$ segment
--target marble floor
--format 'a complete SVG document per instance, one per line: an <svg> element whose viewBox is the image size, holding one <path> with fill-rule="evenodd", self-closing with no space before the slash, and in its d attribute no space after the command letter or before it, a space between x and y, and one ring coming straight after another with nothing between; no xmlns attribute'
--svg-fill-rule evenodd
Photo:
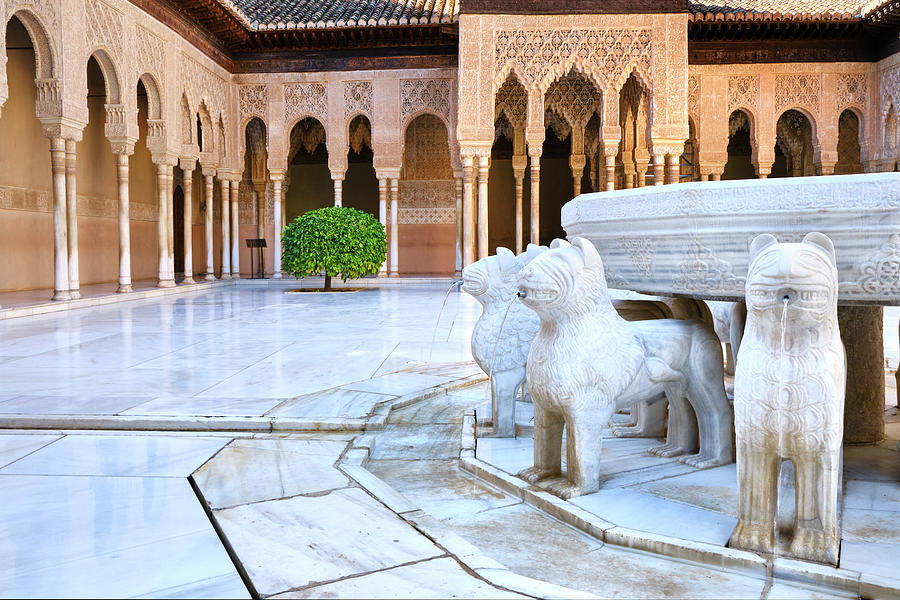
<svg viewBox="0 0 900 600"><path fill-rule="evenodd" d="M830 589L806 589L785 580L694 564L604 544L459 469L462 414L486 402L486 386L454 387L471 373L469 336L480 309L472 298L438 285L374 288L352 294L286 294L281 287L245 283L198 292L0 321L0 424L20 416L62 417L57 430L0 429L0 597L712 597L759 598L840 596ZM371 419L380 415L379 427L363 431L276 433L92 430L63 427L66 417L154 418L161 424L186 417ZM871 495L869 487L896 480L890 456L882 460L883 478L850 477L847 508L859 522L851 528L861 536L892 516L894 494ZM717 541L729 518L712 500L698 510L695 537ZM528 439L479 446L479 450L520 462ZM628 493L664 499L678 490L633 488L622 471L622 486ZM894 551L892 539L865 540ZM523 430L527 431L528 407L522 406ZM640 449L632 449L630 461L641 462ZM857 460L866 474L875 468Z"/></svg>

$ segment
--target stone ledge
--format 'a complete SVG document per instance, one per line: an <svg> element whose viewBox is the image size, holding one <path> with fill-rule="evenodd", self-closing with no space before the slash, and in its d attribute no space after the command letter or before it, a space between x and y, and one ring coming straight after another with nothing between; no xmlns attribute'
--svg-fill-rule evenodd
<svg viewBox="0 0 900 600"><path fill-rule="evenodd" d="M514 496L526 503L603 542L618 546L734 571L743 571L765 580L767 571L780 578L803 584L832 587L859 595L864 587L878 597L899 597L897 590L887 582L864 577L855 571L776 557L764 557L748 551L722 547L707 543L685 540L619 526L594 515L531 484L475 457L473 450L462 450L459 463L462 469ZM464 419L462 435L463 440L474 434L474 423L469 419Z"/></svg>
<svg viewBox="0 0 900 600"><path fill-rule="evenodd" d="M34 316L83 308L87 308L137 300L156 298L171 295L205 291L224 285L234 285L235 280L227 281L201 282L188 285L179 285L169 288L154 288L126 293L118 293L82 298L75 300L54 301L18 307L0 308L0 320Z"/></svg>

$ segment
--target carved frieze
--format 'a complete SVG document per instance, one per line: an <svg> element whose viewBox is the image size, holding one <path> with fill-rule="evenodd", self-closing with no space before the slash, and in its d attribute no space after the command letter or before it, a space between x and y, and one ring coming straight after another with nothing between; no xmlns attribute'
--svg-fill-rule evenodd
<svg viewBox="0 0 900 600"><path fill-rule="evenodd" d="M451 82L447 79L404 79L400 81L401 103L400 109L401 117L401 123L405 126L408 120L417 113L424 110L430 111L441 116L448 122L450 121L450 100Z"/></svg>
<svg viewBox="0 0 900 600"><path fill-rule="evenodd" d="M373 100L373 85L371 81L348 81L344 83L344 95L345 117L357 113L365 114L371 118L372 114Z"/></svg>
<svg viewBox="0 0 900 600"><path fill-rule="evenodd" d="M864 109L867 107L868 97L868 75L864 73L853 73L849 74L840 74L837 78L837 101L839 110L852 106L856 106Z"/></svg>
<svg viewBox="0 0 900 600"><path fill-rule="evenodd" d="M284 111L285 121L289 124L298 118L310 116L325 122L327 115L327 91L324 83L293 83L284 85Z"/></svg>
<svg viewBox="0 0 900 600"><path fill-rule="evenodd" d="M821 91L821 82L819 74L787 74L775 76L775 107L777 112L793 106L805 107L814 114L819 114Z"/></svg>
<svg viewBox="0 0 900 600"><path fill-rule="evenodd" d="M239 108L241 117L241 121L249 117L258 117L265 120L267 114L268 96L268 89L266 85L241 85L239 88Z"/></svg>
<svg viewBox="0 0 900 600"><path fill-rule="evenodd" d="M731 111L743 107L752 109L756 109L757 105L759 88L759 79L758 75L735 75L728 78L728 109Z"/></svg>

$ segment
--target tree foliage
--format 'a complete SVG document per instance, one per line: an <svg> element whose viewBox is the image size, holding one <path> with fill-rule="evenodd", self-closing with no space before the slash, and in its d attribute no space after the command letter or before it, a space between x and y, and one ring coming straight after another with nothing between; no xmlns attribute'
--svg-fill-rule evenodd
<svg viewBox="0 0 900 600"><path fill-rule="evenodd" d="M326 278L326 289L330 288L330 278L340 276L343 281L377 273L386 258L386 237L383 225L368 213L348 207L326 207L305 213L286 226L282 240L282 269L298 278L305 276L325 274Z"/></svg>

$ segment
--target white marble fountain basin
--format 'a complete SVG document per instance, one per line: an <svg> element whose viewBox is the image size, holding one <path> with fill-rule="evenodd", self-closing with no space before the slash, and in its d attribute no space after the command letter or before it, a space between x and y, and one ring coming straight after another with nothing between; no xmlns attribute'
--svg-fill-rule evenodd
<svg viewBox="0 0 900 600"><path fill-rule="evenodd" d="M569 237L582 236L592 240L604 261L609 287L653 294L688 296L703 299L743 301L750 242L760 233L771 233L783 242L798 242L812 230L827 234L834 241L840 280L840 303L900 305L900 173L872 174L688 183L580 195L562 207L562 224Z"/></svg>

